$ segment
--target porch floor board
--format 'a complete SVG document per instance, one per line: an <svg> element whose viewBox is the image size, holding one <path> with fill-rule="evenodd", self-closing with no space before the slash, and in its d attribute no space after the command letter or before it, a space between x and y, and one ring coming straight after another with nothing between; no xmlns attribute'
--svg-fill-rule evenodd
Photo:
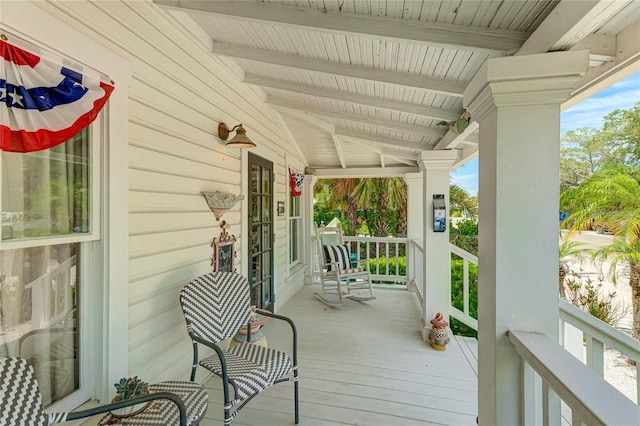
<svg viewBox="0 0 640 426"><path fill-rule="evenodd" d="M377 300L363 303L348 300L345 306L336 309L325 306L312 296L318 286L306 286L278 312L293 319L298 330L298 361L300 376L300 425L474 425L477 412L477 359L474 355L474 339L453 339L445 352L435 351L421 339L419 322L420 308L414 294L407 291L376 289ZM277 385L255 397L233 421L233 425L275 426L293 424L293 383ZM221 381L215 376L205 383L210 395L210 404L202 426L222 425L222 400ZM291 335L288 324L274 320L264 328L270 347L289 351Z"/></svg>

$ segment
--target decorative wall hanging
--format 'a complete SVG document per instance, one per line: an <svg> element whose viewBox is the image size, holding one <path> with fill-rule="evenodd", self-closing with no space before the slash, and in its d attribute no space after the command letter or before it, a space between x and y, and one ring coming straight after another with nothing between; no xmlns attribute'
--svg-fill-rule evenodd
<svg viewBox="0 0 640 426"><path fill-rule="evenodd" d="M219 238L214 238L211 245L214 249L214 255L211 262L214 272L236 272L235 265L235 243L236 239L234 235L229 235L226 230L229 226L223 220L220 226L222 231Z"/></svg>
<svg viewBox="0 0 640 426"><path fill-rule="evenodd" d="M0 150L15 152L30 152L44 150L62 143L71 138L95 120L114 89L113 82L107 83L108 78L93 70L77 65L71 65L71 61L38 48L14 37L10 39L3 33L0 37Z"/></svg>
<svg viewBox="0 0 640 426"><path fill-rule="evenodd" d="M213 192L201 192L205 198L210 209L214 214L218 222L225 212L234 206L240 200L244 199L244 195L237 195L229 193L223 193L219 191Z"/></svg>
<svg viewBox="0 0 640 426"><path fill-rule="evenodd" d="M285 203L282 201L278 201L277 204L277 215L280 216L284 216L285 214Z"/></svg>
<svg viewBox="0 0 640 426"><path fill-rule="evenodd" d="M291 196L302 196L302 187L304 179L304 175L303 173L291 168L289 168L291 188Z"/></svg>

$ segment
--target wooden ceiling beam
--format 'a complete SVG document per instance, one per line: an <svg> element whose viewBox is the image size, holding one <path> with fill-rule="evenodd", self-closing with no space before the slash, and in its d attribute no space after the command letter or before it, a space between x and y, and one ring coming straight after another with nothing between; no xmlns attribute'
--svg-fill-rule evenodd
<svg viewBox="0 0 640 426"><path fill-rule="evenodd" d="M430 145L413 142L404 141L382 136L358 132L343 128L338 127L334 129L336 134L342 137L360 140L366 142L372 142L410 151L414 153L432 149Z"/></svg>
<svg viewBox="0 0 640 426"><path fill-rule="evenodd" d="M453 121L458 119L462 114L462 110L447 109L408 102L399 101L377 97L358 94L351 92L311 85L255 75L256 74L246 74L244 78L244 82L252 85L300 94L362 105L394 111L398 111L433 119L448 121Z"/></svg>
<svg viewBox="0 0 640 426"><path fill-rule="evenodd" d="M468 82L459 80L430 77L423 75L353 65L311 58L305 58L299 55L271 51L221 42L213 42L213 53L224 56L299 69L350 78L374 81L425 90L449 96L462 97Z"/></svg>
<svg viewBox="0 0 640 426"><path fill-rule="evenodd" d="M333 135L334 139L346 139L346 141L362 146L364 148L377 153L380 157L382 167L385 167L385 162L384 158L388 157L409 166L417 166L417 153L409 154L396 151L392 149L376 146L370 141L366 141L355 138L343 137L339 135Z"/></svg>
<svg viewBox="0 0 640 426"><path fill-rule="evenodd" d="M318 178L332 178L355 177L360 178L371 177L375 178L388 177L403 177L408 173L414 173L419 171L418 166L411 166L399 167L355 167L343 169L341 168L315 168L313 174Z"/></svg>
<svg viewBox="0 0 640 426"><path fill-rule="evenodd" d="M313 115L307 112L301 111L294 108L276 105L271 105L272 107L286 115L288 115L300 120L304 121L310 125L320 130L331 134L335 132L335 126L325 121L320 119Z"/></svg>
<svg viewBox="0 0 640 426"><path fill-rule="evenodd" d="M363 123L372 126L376 126L399 131L413 133L432 138L441 139L445 132L444 129L440 129L411 124L372 116L335 109L315 106L303 103L296 102L268 95L266 103L270 105L285 107L292 109L329 117L339 119Z"/></svg>
<svg viewBox="0 0 640 426"><path fill-rule="evenodd" d="M394 19L386 17L366 16L343 13L322 12L317 10L259 2L239 1L176 1L154 0L157 5L186 12L197 12L230 17L243 20L286 26L328 33L339 34L455 49L471 50L489 52L514 52L519 49L528 37L528 33L501 29L473 27L411 20Z"/></svg>
<svg viewBox="0 0 640 426"><path fill-rule="evenodd" d="M346 168L346 164L340 141L336 134L332 134L332 137L335 148L342 168Z"/></svg>
<svg viewBox="0 0 640 426"><path fill-rule="evenodd" d="M628 1L593 0L576 1L570 0L562 0L531 35L515 55L523 55L545 53L549 51L568 50L582 39L598 29L604 23L628 5Z"/></svg>

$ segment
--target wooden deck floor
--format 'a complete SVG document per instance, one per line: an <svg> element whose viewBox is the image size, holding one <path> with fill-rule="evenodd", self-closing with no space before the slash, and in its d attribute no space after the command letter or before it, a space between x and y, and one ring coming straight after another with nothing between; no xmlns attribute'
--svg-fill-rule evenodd
<svg viewBox="0 0 640 426"><path fill-rule="evenodd" d="M300 376L300 425L474 425L477 412L477 360L475 339L454 339L445 352L438 352L422 341L419 331L419 307L413 293L396 290L376 290L376 301L364 303L348 301L346 306L336 309L327 307L313 297L316 286L306 286L278 312L295 320L299 336L298 360ZM233 425L277 426L293 424L293 383L284 383L273 387L254 398L234 420ZM222 396L220 379L214 378L206 383L210 396L210 405L202 426L222 425ZM290 333L287 325L275 320L264 329L271 347L290 351Z"/></svg>

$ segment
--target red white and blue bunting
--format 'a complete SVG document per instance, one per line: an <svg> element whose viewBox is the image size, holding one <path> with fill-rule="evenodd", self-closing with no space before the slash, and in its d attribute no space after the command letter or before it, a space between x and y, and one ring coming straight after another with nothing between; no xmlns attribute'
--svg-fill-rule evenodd
<svg viewBox="0 0 640 426"><path fill-rule="evenodd" d="M291 168L289 168L291 188L291 196L302 196L302 188L304 179L304 175L303 173Z"/></svg>
<svg viewBox="0 0 640 426"><path fill-rule="evenodd" d="M25 49L26 43L19 41L9 40L3 34L0 43L0 150L15 152L32 152L50 148L68 140L94 121L107 101L114 88L113 85L105 82L107 78L92 70L77 65L71 67L68 60L31 46Z"/></svg>

